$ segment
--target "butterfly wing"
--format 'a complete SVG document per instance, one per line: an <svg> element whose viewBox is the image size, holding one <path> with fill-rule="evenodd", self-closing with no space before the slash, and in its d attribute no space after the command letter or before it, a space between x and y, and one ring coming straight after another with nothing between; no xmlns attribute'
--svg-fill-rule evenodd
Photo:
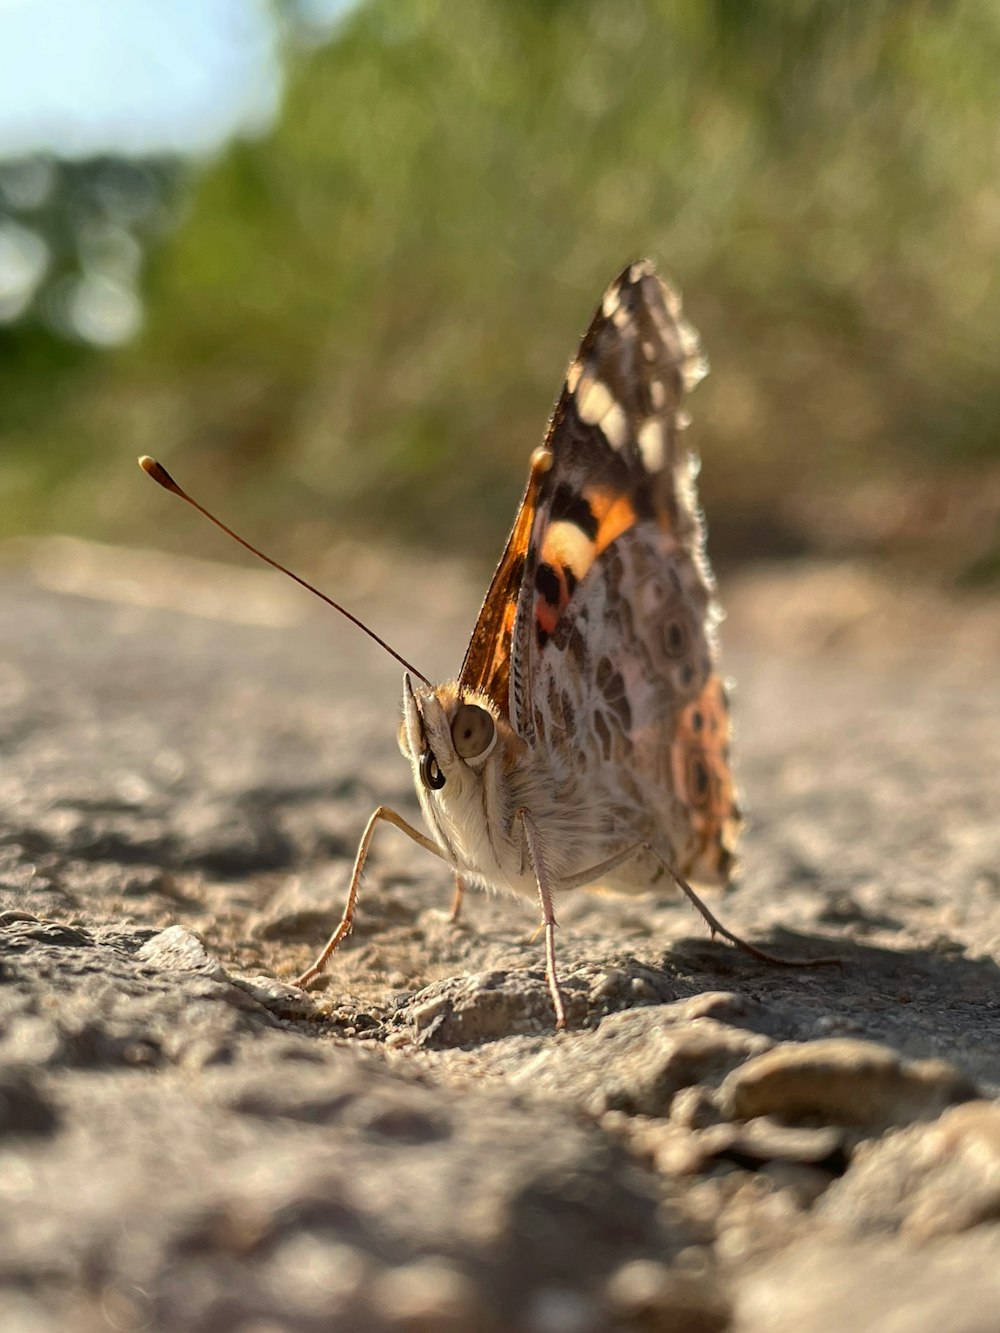
<svg viewBox="0 0 1000 1333"><path fill-rule="evenodd" d="M577 766L603 792L618 846L629 836L655 841L681 871L708 882L727 879L738 817L728 763L728 720L724 689L715 670L713 579L703 551L704 529L697 506L692 457L682 442L684 395L707 371L697 337L682 318L679 298L659 281L648 261L628 267L607 291L570 368L542 449L536 452L524 500L472 637L459 684L485 691L525 741L551 750L554 759Z"/></svg>
<svg viewBox="0 0 1000 1333"><path fill-rule="evenodd" d="M475 690L486 695L506 718L510 717L512 650L518 607L526 586L527 559L538 508L539 492L549 456L539 449L533 458L528 483L512 531L485 598L469 643L458 682L462 690Z"/></svg>

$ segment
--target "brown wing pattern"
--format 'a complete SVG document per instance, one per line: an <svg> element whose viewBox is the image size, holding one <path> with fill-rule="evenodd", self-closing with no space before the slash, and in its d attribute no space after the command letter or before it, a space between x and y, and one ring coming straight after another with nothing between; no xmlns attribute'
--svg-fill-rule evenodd
<svg viewBox="0 0 1000 1333"><path fill-rule="evenodd" d="M678 513L672 465L682 394L706 372L696 335L679 318L679 301L657 278L649 261L632 263L608 289L571 364L541 449L534 454L528 485L510 537L482 607L460 672L460 685L483 690L528 740L532 729L529 662L544 645L575 590L601 552L638 520L657 516L690 539L698 536L692 513Z"/></svg>
<svg viewBox="0 0 1000 1333"><path fill-rule="evenodd" d="M459 684L483 689L526 741L554 746L556 736L570 737L575 756L600 770L619 823L631 809L638 837L654 836L660 820L679 864L703 878L725 877L736 810L727 760L727 724L712 642L712 576L703 552L703 527L696 503L690 454L681 442L683 397L707 370L697 337L681 317L680 300L656 276L648 261L631 264L608 289L570 367L542 448L534 456L526 495L469 645Z"/></svg>

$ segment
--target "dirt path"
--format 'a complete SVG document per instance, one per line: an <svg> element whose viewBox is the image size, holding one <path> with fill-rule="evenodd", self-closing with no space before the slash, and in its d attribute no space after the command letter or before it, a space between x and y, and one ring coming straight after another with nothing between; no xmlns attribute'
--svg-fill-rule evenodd
<svg viewBox="0 0 1000 1333"><path fill-rule="evenodd" d="M602 1333L606 1330L995 1330L1000 1320L1000 914L1000 623L995 607L891 590L855 570L793 569L729 582L726 666L738 680L739 772L750 812L743 884L715 905L730 927L792 955L842 954L841 968L772 970L707 939L698 919L678 902L572 894L560 906L559 955L575 1029L554 1035L530 907L474 895L459 926L447 924L448 874L390 829L379 836L356 930L320 991L305 997L283 984L308 960L338 914L350 859L369 810L383 800L416 817L408 774L395 749L399 672L359 638L266 577L50 543L0 571L0 1328L28 1333L99 1329ZM337 586L350 582L377 625L431 676L455 670L477 602L476 582L432 562L415 571L422 611L408 589L392 602L380 566L345 558Z"/></svg>

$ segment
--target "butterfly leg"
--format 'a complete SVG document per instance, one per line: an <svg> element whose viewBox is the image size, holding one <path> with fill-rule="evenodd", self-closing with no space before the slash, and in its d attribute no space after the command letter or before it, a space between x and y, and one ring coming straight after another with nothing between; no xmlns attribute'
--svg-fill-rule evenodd
<svg viewBox="0 0 1000 1333"><path fill-rule="evenodd" d="M563 997L559 986L555 962L555 931L557 924L555 919L549 879L543 856L537 828L529 812L523 808L516 811L523 828L529 857L535 876L542 910L545 933L546 978L556 1017L556 1027L561 1030L566 1028L567 1022Z"/></svg>
<svg viewBox="0 0 1000 1333"><path fill-rule="evenodd" d="M791 959L761 949L731 931L719 921L683 876L654 849L650 850L705 921L713 935L718 934L751 956L773 965L802 968L842 964L842 960L831 956L812 959Z"/></svg>
<svg viewBox="0 0 1000 1333"><path fill-rule="evenodd" d="M352 929L361 876L376 826L381 820L394 825L419 845L442 859L448 859L437 844L414 828L396 812L386 806L379 806L372 814L361 838L356 855L346 902L341 920L313 964L294 981L296 985L304 988L322 973L329 959L342 940Z"/></svg>
<svg viewBox="0 0 1000 1333"><path fill-rule="evenodd" d="M684 877L648 842L642 842L625 849L583 872L560 881L559 888L579 887L592 883L602 875L608 873L636 855L648 853L657 860L704 919L713 935L718 934L751 956L770 964L789 967L807 967L840 965L842 960L836 957L824 957L816 959L791 959L762 950L728 929L716 917Z"/></svg>
<svg viewBox="0 0 1000 1333"><path fill-rule="evenodd" d="M459 873L455 872L454 878L455 882L455 888L448 916L448 919L451 924L455 924L459 919L466 889L465 881Z"/></svg>

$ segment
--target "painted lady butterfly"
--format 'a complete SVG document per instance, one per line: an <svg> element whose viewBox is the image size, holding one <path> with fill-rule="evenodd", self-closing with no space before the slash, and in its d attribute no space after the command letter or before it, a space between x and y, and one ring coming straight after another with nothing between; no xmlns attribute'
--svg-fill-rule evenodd
<svg viewBox="0 0 1000 1333"><path fill-rule="evenodd" d="M704 550L704 528L695 491L696 461L683 441L685 396L708 371L697 335L682 318L680 300L645 261L631 264L609 288L571 364L543 444L533 454L526 492L472 635L458 679L435 687L407 664L399 745L410 766L430 838L386 806L374 811L360 840L342 920L312 967L296 980L303 987L316 977L352 926L362 869L378 822L389 822L453 867L457 885L455 915L467 882L538 898L545 927L546 974L558 1026L566 1026L565 1008L556 973L554 897L564 890L599 882L621 891L641 891L672 882L694 903L712 930L767 961L781 962L725 929L687 883L727 883L740 819L729 763L729 704L716 664L714 581ZM184 495L160 466L147 459L140 462L159 482Z"/></svg>

